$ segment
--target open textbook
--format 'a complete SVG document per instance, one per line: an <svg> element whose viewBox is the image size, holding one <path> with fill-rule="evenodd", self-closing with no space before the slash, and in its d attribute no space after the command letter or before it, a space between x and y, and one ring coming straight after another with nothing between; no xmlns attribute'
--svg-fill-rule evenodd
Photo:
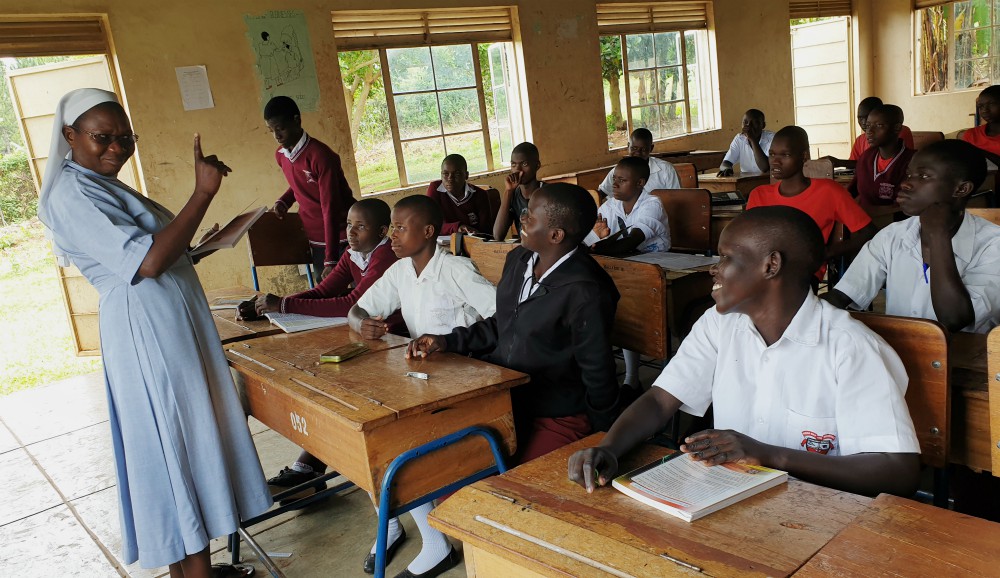
<svg viewBox="0 0 1000 578"><path fill-rule="evenodd" d="M238 215L223 227L207 235L198 242L189 252L192 257L215 250L235 247L253 224L267 211L267 207L261 207Z"/></svg>
<svg viewBox="0 0 1000 578"><path fill-rule="evenodd" d="M278 327L287 333L291 333L326 327L334 327L348 324L348 319L345 317L322 317L288 313L275 313L265 313L265 315L272 324Z"/></svg>
<svg viewBox="0 0 1000 578"><path fill-rule="evenodd" d="M612 486L631 497L665 512L690 522L787 481L788 473L764 467L729 463L710 467L695 461L690 454L677 452L614 479Z"/></svg>

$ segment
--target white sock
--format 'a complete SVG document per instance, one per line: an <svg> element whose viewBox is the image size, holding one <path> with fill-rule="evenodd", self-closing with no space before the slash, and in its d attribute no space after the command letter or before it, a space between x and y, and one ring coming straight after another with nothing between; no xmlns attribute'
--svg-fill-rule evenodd
<svg viewBox="0 0 1000 578"><path fill-rule="evenodd" d="M427 516L433 508L433 502L414 508L410 512L420 531L422 540L422 548L419 554L406 568L413 574L421 574L430 570L448 556L451 546L444 534L433 528L428 523Z"/></svg>
<svg viewBox="0 0 1000 578"><path fill-rule="evenodd" d="M624 380L625 385L639 387L640 383L638 377L638 371L640 359L640 354L635 351L623 349L622 351L625 363L626 374Z"/></svg>
<svg viewBox="0 0 1000 578"><path fill-rule="evenodd" d="M402 531L398 517L389 518L388 525L387 523L388 529L386 547L387 549L395 543L398 538L402 535ZM369 553L374 555L376 553L377 543L377 538Z"/></svg>

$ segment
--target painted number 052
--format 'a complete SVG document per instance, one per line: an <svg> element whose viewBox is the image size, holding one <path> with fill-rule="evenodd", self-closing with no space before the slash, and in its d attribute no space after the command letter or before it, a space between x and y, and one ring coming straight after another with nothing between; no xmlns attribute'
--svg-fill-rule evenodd
<svg viewBox="0 0 1000 578"><path fill-rule="evenodd" d="M294 412L290 412L291 424L293 429L299 432L304 435L308 436L307 425L306 419Z"/></svg>

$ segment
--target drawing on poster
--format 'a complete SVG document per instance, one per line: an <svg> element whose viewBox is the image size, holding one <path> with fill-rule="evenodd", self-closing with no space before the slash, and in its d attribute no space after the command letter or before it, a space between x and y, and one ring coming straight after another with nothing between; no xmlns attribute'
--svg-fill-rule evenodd
<svg viewBox="0 0 1000 578"><path fill-rule="evenodd" d="M261 100L265 102L278 95L289 96L296 100L300 110L309 112L317 109L319 94L318 84L304 14L299 11L272 11L259 15L245 15L248 39L255 58L256 71L260 82Z"/></svg>

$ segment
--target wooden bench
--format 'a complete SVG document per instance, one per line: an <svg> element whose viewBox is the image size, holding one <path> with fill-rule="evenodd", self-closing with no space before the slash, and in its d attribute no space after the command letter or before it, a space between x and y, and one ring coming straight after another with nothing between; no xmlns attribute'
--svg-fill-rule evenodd
<svg viewBox="0 0 1000 578"><path fill-rule="evenodd" d="M680 188L685 189L694 189L698 188L698 177L696 167L693 163L678 163L673 165L678 177L680 184Z"/></svg>
<svg viewBox="0 0 1000 578"><path fill-rule="evenodd" d="M834 179L834 169L832 161L828 159L816 159L814 160L808 160L804 163L802 171L803 175L807 178L815 178Z"/></svg>
<svg viewBox="0 0 1000 578"><path fill-rule="evenodd" d="M919 150L932 143L944 140L944 134L939 131L912 131L914 146L915 150Z"/></svg>
<svg viewBox="0 0 1000 578"><path fill-rule="evenodd" d="M670 355L670 332L668 322L668 284L665 271L657 265L595 255L596 259L613 279L621 297L618 302L611 341L613 345L638 352L656 359L667 359Z"/></svg>
<svg viewBox="0 0 1000 578"><path fill-rule="evenodd" d="M650 193L659 199L667 215L671 240L671 251L680 252L691 252L705 254L713 252L715 248L712 243L712 216L711 193L704 189L690 188L654 190Z"/></svg>

